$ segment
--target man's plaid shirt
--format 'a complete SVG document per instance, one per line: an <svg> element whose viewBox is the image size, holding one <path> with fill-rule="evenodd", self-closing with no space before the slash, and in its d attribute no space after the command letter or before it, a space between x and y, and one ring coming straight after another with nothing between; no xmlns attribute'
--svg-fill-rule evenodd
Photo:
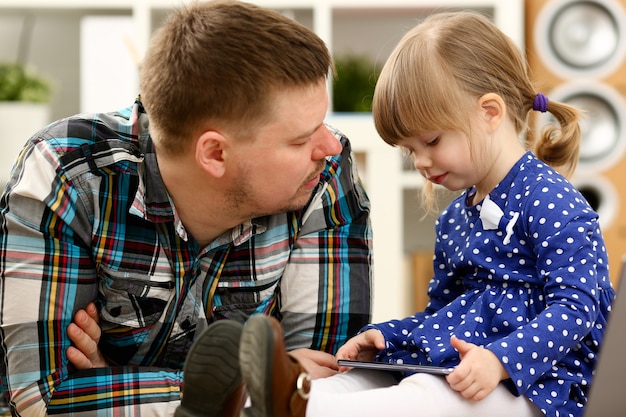
<svg viewBox="0 0 626 417"><path fill-rule="evenodd" d="M0 203L0 320L2 384L11 396L10 403L22 416L51 414L82 415L172 415L180 399L183 360L195 336L212 320L227 318L243 321L253 313L271 314L282 320L289 349L308 347L333 353L370 319L372 267L369 201L356 172L348 140L338 132L334 133L344 146L342 154L329 158L319 185L308 205L301 211L258 218L237 227L203 248L186 235L160 177L148 130L148 119L139 100L134 106L119 112L71 117L52 124L34 135L21 153ZM66 332L74 313L94 300L98 303L103 334L99 348L114 366L84 371L73 369L65 355L70 342Z"/></svg>

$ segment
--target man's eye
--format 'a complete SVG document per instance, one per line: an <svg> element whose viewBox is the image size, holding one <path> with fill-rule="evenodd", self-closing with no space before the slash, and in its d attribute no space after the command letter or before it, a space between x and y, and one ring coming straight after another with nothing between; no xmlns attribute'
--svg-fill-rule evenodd
<svg viewBox="0 0 626 417"><path fill-rule="evenodd" d="M439 137L437 137L427 143L427 145L431 146L436 145L439 141Z"/></svg>

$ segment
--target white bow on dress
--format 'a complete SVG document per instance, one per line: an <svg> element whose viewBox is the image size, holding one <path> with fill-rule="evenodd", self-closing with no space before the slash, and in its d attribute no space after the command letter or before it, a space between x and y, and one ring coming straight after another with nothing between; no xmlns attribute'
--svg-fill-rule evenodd
<svg viewBox="0 0 626 417"><path fill-rule="evenodd" d="M505 245L509 243L513 232L513 228L516 223L519 216L519 212L511 212L511 216L506 216L500 207L490 199L488 194L481 205L480 216L484 230L495 230L500 229L506 232L503 242Z"/></svg>

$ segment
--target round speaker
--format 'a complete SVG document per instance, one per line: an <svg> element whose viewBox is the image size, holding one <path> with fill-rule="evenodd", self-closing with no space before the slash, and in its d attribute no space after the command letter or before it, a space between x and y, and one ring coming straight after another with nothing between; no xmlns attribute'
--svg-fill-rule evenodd
<svg viewBox="0 0 626 417"><path fill-rule="evenodd" d="M579 108L584 112L581 122L582 136L578 169L583 170L604 170L609 168L621 159L626 148L626 104L623 98L616 90L605 84L598 81L589 80L585 81L579 80L561 84L549 93L549 99L569 104ZM554 123L554 118L548 113L541 113L536 127L539 131L547 122Z"/></svg>
<svg viewBox="0 0 626 417"><path fill-rule="evenodd" d="M592 208L598 213L600 224L603 229L608 229L614 221L619 210L619 200L617 192L610 182L603 177L599 176L575 176L572 181L573 185L577 188L586 199Z"/></svg>
<svg viewBox="0 0 626 417"><path fill-rule="evenodd" d="M537 18L534 31L535 50L553 71L567 77L579 77L584 76L601 77L614 71L623 61L626 50L626 13L622 5L611 0L593 1L573 0L553 0L544 7Z"/></svg>

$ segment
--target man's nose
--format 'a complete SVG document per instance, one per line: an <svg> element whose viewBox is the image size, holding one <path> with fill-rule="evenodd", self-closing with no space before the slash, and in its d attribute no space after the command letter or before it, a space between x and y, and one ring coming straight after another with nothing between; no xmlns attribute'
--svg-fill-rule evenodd
<svg viewBox="0 0 626 417"><path fill-rule="evenodd" d="M320 160L325 158L328 156L333 156L337 155L341 152L342 148L341 142L332 134L330 130L325 127L322 127L313 153L313 160Z"/></svg>

